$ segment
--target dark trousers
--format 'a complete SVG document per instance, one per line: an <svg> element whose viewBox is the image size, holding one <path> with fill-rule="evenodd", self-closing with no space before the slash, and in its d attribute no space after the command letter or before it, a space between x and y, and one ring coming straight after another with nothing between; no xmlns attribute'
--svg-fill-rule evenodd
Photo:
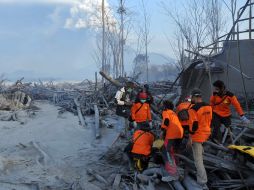
<svg viewBox="0 0 254 190"><path fill-rule="evenodd" d="M227 127L227 128L231 126L231 116L224 117L217 115L219 114L213 113L212 124L212 139L215 139L220 142L222 141L222 137L223 135L220 129L222 124L226 127Z"/></svg>

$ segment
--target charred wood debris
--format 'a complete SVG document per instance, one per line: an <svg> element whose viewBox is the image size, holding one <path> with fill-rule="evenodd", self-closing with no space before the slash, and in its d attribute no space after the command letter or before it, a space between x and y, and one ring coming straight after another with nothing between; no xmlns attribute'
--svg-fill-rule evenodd
<svg viewBox="0 0 254 190"><path fill-rule="evenodd" d="M33 101L38 100L47 100L60 107L59 114L63 113L66 111L71 112L78 116L80 125L86 127L85 117L89 115L95 115L96 138L103 137L99 132L99 128L105 127L112 128L113 124L108 123L105 117L115 115L115 107L114 98L116 91L128 81L133 81L136 85L136 92L142 86L132 78L123 78L113 79L101 71L100 74L108 81L104 84L86 80L80 83L72 84L68 83L56 84L52 82L44 83L40 81L39 83L24 83L22 78L11 86L5 86L3 80L0 84L0 121L18 121L18 110L27 110L30 114L38 109L33 105ZM180 190L185 189L189 190L198 189L195 178L196 174L191 148L183 147L176 154L179 172L181 176L178 181L175 181L166 183L161 181L161 166L151 163L151 166L141 174L134 172L129 172L127 160L123 152L124 147L128 143L128 139L118 136L107 151L103 153L96 163L91 163L91 167L87 169L87 173L89 182L93 183L97 189L150 189L173 189ZM208 176L208 185L210 189L254 189L254 158L248 154L235 150L229 149L228 145L233 144L229 137L224 144L216 144L211 141L204 142L204 162ZM161 118L160 113L161 109L160 106L163 99L171 99L175 103L178 101L179 93L178 87L175 82L164 81L164 82L149 83L150 90L154 97L154 102L152 106L153 124L155 128L154 134L159 134ZM236 117L233 120L232 129L233 143L237 145L254 146L254 130L253 123L254 115L253 113L248 116L252 120L252 124L248 126L243 126ZM72 184L71 189L77 189L78 184ZM7 116L2 113L9 112Z"/></svg>

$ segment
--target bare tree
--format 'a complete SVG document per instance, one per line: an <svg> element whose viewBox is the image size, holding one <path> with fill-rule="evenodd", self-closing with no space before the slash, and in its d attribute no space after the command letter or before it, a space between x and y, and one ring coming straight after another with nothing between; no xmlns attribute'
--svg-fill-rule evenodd
<svg viewBox="0 0 254 190"><path fill-rule="evenodd" d="M120 68L120 75L123 76L124 74L124 43L125 45L124 36L124 16L126 13L126 11L124 5L125 1L121 0L119 0L120 2L119 9L118 7L118 12L120 15L120 21L121 19L120 26L120 43L121 51Z"/></svg>
<svg viewBox="0 0 254 190"><path fill-rule="evenodd" d="M176 29L173 36L174 40L170 39L165 33L165 36L167 39L173 54L176 59L175 65L178 71L185 69L186 63L188 60L188 58L184 50L186 46L186 41L183 35L179 30L180 29Z"/></svg>
<svg viewBox="0 0 254 190"><path fill-rule="evenodd" d="M107 22L107 41L109 45L109 47L111 51L113 60L112 59L113 65L113 77L116 78L120 76L122 76L122 64L123 62L121 61L122 57L122 49L121 40L122 42L121 36L121 32L119 26L120 26L118 22L114 22L114 23Z"/></svg>
<svg viewBox="0 0 254 190"><path fill-rule="evenodd" d="M145 3L144 0L140 0L141 10L138 11L142 13L138 16L138 21L136 21L136 25L135 36L136 36L135 43L136 46L135 57L133 61L133 77L139 76L143 81L144 77L144 73L146 75L145 79L148 83L149 77L149 65L148 50L148 46L151 40L149 36L150 32L150 17L147 12L147 8Z"/></svg>
<svg viewBox="0 0 254 190"><path fill-rule="evenodd" d="M105 34L104 51L104 53L101 52L103 52L102 48L103 49L101 41L102 41L102 34L97 34L96 39L96 43L95 41L96 48L94 49L93 58L94 61L100 69L101 69L106 73L110 74L111 70L111 65L110 67L111 59L112 55L110 45L108 42L107 38L107 34ZM101 60L104 58L104 61ZM103 57L102 55L103 53Z"/></svg>
<svg viewBox="0 0 254 190"><path fill-rule="evenodd" d="M225 1L226 0L222 0L222 1L225 5L231 14L232 24L235 22L236 18L237 14L236 16L237 4L237 0L230 0L230 3ZM235 35L232 35L232 39L234 40L235 39ZM232 32L234 32L233 30Z"/></svg>
<svg viewBox="0 0 254 190"><path fill-rule="evenodd" d="M102 0L101 10L102 24L102 70L104 73L106 68L105 67L106 62L105 64L105 2L106 1ZM102 78L102 82L104 83L104 78Z"/></svg>
<svg viewBox="0 0 254 190"><path fill-rule="evenodd" d="M144 20L143 21L143 26L142 37L144 41L145 49L145 54L146 70L146 79L148 83L149 80L149 73L148 56L148 46L150 42L149 40L150 26L150 16L148 15L146 5L144 4L144 0L141 0L142 8L142 15Z"/></svg>
<svg viewBox="0 0 254 190"><path fill-rule="evenodd" d="M121 53L120 38L118 31L114 28L114 30L108 33L107 37L109 45L111 50L113 62L113 78L116 78L120 76L121 70L121 65L120 67L121 61L120 62L121 57Z"/></svg>
<svg viewBox="0 0 254 190"><path fill-rule="evenodd" d="M210 37L211 44L212 43L216 44L214 45L215 53L217 53L218 49L218 43L219 35L221 34L222 30L225 25L224 18L222 14L222 9L221 11L222 3L217 0L211 0L207 2L206 7L206 17L208 21L208 34Z"/></svg>
<svg viewBox="0 0 254 190"><path fill-rule="evenodd" d="M135 56L133 63L134 64L133 69L133 73L132 73L134 78L138 77L138 76L143 73L141 72L140 72L138 68L140 63L138 58L141 54L142 56L142 51L144 47L144 40L142 40L142 31L141 27L137 27L137 30L135 32L136 37L135 42L136 42L135 45L136 45Z"/></svg>
<svg viewBox="0 0 254 190"><path fill-rule="evenodd" d="M95 10L93 14L91 14L91 18L94 19L89 22L95 23L97 24L93 25L93 30L94 28L97 30L101 28L102 30L102 32L100 33L96 33L96 41L95 43L96 47L92 56L93 56L94 61L97 65L103 72L110 73L110 55L111 55L109 50L107 41L106 36L107 31L106 30L106 14L110 14L109 11L109 7L107 7L105 6L105 2L106 1L102 0L101 3L94 7Z"/></svg>
<svg viewBox="0 0 254 190"><path fill-rule="evenodd" d="M110 7L106 7L105 9L101 9L104 14L98 15L93 15L96 19L98 24L98 28L102 27L103 33L96 33L96 47L93 56L93 58L97 65L102 68L105 72L109 74L112 72L114 78L125 75L124 74L123 58L122 45L126 42L129 33L131 29L131 15L126 12L125 16L122 20L116 16L112 17L114 10ZM100 11L101 6L97 6L97 11ZM122 32L122 23L124 26L124 32ZM105 17L103 18L100 17Z"/></svg>
<svg viewBox="0 0 254 190"><path fill-rule="evenodd" d="M161 3L164 9L166 14L169 18L173 20L182 36L184 36L185 40L185 47L190 50L196 52L200 46L201 47L205 42L207 38L207 31L208 23L206 19L205 18L205 4L204 0L201 1L197 0L193 0L191 1L187 1L186 5L183 5L185 14L179 14L179 12L170 10L169 5L168 7L165 3Z"/></svg>
<svg viewBox="0 0 254 190"><path fill-rule="evenodd" d="M144 2L144 0L141 0L141 4L142 12L140 16L141 16L141 19L138 19L135 33L136 37L136 48L134 62L133 72L133 76L138 75L136 74L141 74L145 73L143 72L145 69L146 73L146 80L148 83L149 79L149 65L148 50L148 46L151 40L149 36L150 32L150 17L147 12L147 8ZM142 70L140 69L141 67L142 69Z"/></svg>
<svg viewBox="0 0 254 190"><path fill-rule="evenodd" d="M183 69L187 59L189 60L195 57L195 54L189 53L186 55L184 51L186 48L192 52L197 52L203 47L207 44L217 42L222 30L223 22L223 16L221 13L221 3L217 0L205 1L207 0L187 0L182 6L183 10L182 10L181 14L175 10L171 10L169 5L162 3L162 6L166 14L176 25L175 40L170 39L171 43L170 44L178 61L178 66Z"/></svg>
<svg viewBox="0 0 254 190"><path fill-rule="evenodd" d="M235 21L236 17L237 4L237 0L230 0L230 2L228 2L224 0L222 0L222 1L230 12L231 13L232 25Z"/></svg>
<svg viewBox="0 0 254 190"><path fill-rule="evenodd" d="M120 18L115 19L114 22L110 22L110 20L107 20L107 39L111 49L113 60L113 74L114 78L118 78L120 76L125 76L124 57L123 50L124 52L124 47L128 38L129 34L132 29L132 16L130 11L126 8L125 7L125 12L121 14L120 13ZM124 3L122 0L122 5L123 7ZM123 18L122 14L126 15Z"/></svg>

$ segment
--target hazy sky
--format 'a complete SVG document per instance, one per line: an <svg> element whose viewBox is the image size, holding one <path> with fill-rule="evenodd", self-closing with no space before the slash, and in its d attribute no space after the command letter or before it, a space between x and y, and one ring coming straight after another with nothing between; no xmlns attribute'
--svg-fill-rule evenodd
<svg viewBox="0 0 254 190"><path fill-rule="evenodd" d="M66 24L68 19L73 19L73 23L76 21L75 15L71 13L71 9L76 6L73 1L59 0L22 0L22 4L20 0L10 2L10 0L0 3L0 57L1 71L8 74L15 75L29 74L32 77L58 77L71 79L72 78L83 78L90 77L89 74L94 72L94 69L90 54L91 39L93 35L90 31L84 28L78 28L78 24L74 26Z"/></svg>
<svg viewBox="0 0 254 190"><path fill-rule="evenodd" d="M87 21L91 20L91 15L94 11L93 4L101 0L0 0L0 57L1 73L6 73L6 77L11 76L22 77L22 75L29 76L32 78L45 77L73 79L79 79L92 78L95 71L99 69L95 64L92 58L94 38L94 31L87 28ZM148 12L151 17L151 43L149 47L149 51L163 54L168 56L172 56L165 35L173 32L173 25L163 13L161 6L159 6L161 0L144 0L147 5ZM138 16L138 12L140 5L139 0L126 0L127 7ZM114 7L117 5L118 0L108 0L107 3ZM172 7L178 7L178 5L172 5ZM163 0L166 2L170 0Z"/></svg>

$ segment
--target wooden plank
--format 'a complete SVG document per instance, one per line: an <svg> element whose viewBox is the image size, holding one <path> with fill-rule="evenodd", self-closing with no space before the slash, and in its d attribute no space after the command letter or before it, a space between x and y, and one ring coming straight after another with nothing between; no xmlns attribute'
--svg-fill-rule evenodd
<svg viewBox="0 0 254 190"><path fill-rule="evenodd" d="M186 176L185 177L183 181L183 184L186 190L202 190L202 189L197 183L197 182L188 175Z"/></svg>
<svg viewBox="0 0 254 190"><path fill-rule="evenodd" d="M87 173L90 175L94 176L96 179L102 183L106 184L104 185L109 185L108 181L103 177L97 173L93 170L91 169L87 169Z"/></svg>
<svg viewBox="0 0 254 190"><path fill-rule="evenodd" d="M118 190L120 187L121 178L121 174L117 174L114 180L113 187L114 190Z"/></svg>
<svg viewBox="0 0 254 190"><path fill-rule="evenodd" d="M99 120L100 119L99 116L99 112L97 104L94 105L95 119L95 138L100 138L99 123L100 123Z"/></svg>
<svg viewBox="0 0 254 190"><path fill-rule="evenodd" d="M82 113L81 114L80 104L76 98L74 100L75 105L76 104L78 115L79 120L82 126L85 127L85 123Z"/></svg>
<svg viewBox="0 0 254 190"><path fill-rule="evenodd" d="M180 190L185 190L185 189L182 185L178 180L176 180L172 182L173 185L175 189Z"/></svg>
<svg viewBox="0 0 254 190"><path fill-rule="evenodd" d="M226 152L230 152L230 149L229 149L221 144L219 145L216 144L210 141L206 141L205 143L204 141L204 145L208 145L216 149L221 150Z"/></svg>

